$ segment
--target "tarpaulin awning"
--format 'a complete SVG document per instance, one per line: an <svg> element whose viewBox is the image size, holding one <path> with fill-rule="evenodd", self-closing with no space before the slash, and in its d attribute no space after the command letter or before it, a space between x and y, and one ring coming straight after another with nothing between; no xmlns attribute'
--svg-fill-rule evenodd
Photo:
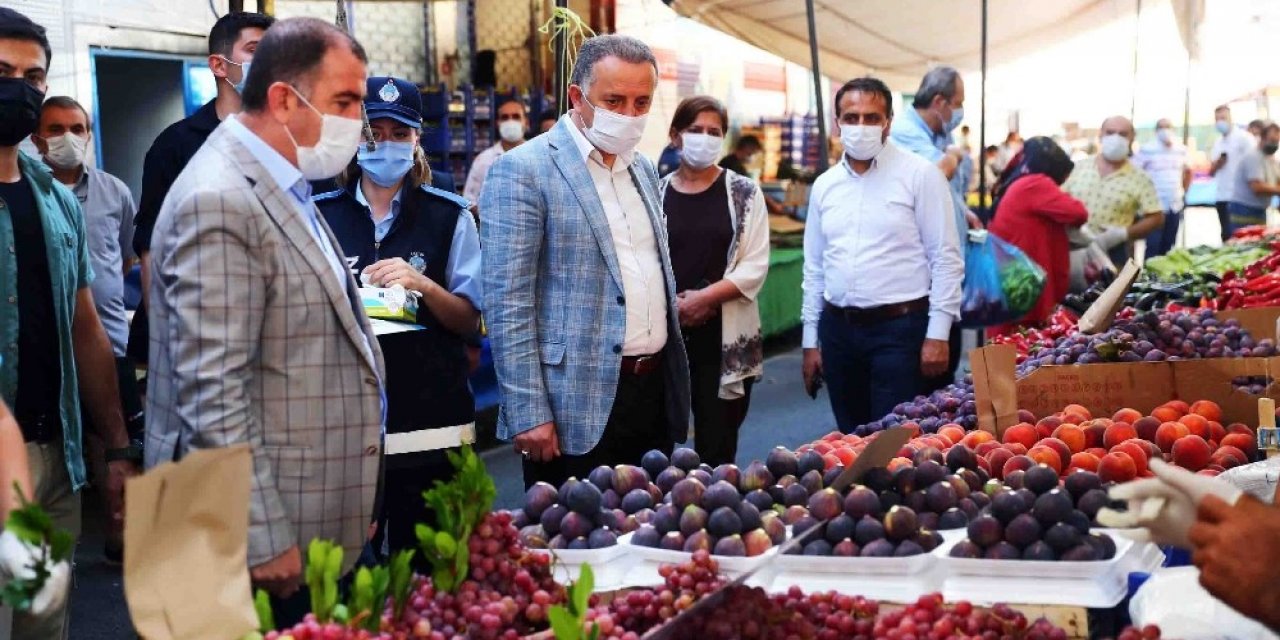
<svg viewBox="0 0 1280 640"><path fill-rule="evenodd" d="M883 78L894 90L912 92L926 70L936 64L948 64L966 72L979 69L981 58L981 0L815 0L815 17L822 74L840 80L870 74ZM1134 0L1056 0L1052 2L1028 2L1024 0L989 0L989 64L999 64L1116 19L1134 15ZM805 0L670 0L673 10L800 65L811 67Z"/></svg>

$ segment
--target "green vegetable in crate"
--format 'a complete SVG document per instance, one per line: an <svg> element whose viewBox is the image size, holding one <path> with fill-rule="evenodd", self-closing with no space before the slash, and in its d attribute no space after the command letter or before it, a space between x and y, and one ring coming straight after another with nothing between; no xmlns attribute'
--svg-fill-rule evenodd
<svg viewBox="0 0 1280 640"><path fill-rule="evenodd" d="M965 276L961 306L961 325L967 327L983 327L1014 321L1025 315L1034 305L1043 290L1045 275L1039 266L1014 245L985 230L967 232Z"/></svg>
<svg viewBox="0 0 1280 640"><path fill-rule="evenodd" d="M1043 271L1031 261L1012 261L1005 264L1001 269L1001 284L1003 292L1010 308L1020 314L1025 313L1033 306L1043 290L1045 277Z"/></svg>

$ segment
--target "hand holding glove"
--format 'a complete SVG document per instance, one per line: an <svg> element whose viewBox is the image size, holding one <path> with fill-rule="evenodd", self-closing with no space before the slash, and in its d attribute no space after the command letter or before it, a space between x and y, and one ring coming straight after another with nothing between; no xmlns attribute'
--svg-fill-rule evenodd
<svg viewBox="0 0 1280 640"><path fill-rule="evenodd" d="M1107 227L1099 234L1095 234L1097 243L1107 251L1128 241L1128 233L1126 227L1115 226Z"/></svg>
<svg viewBox="0 0 1280 640"><path fill-rule="evenodd" d="M1104 508L1098 512L1097 521L1104 526L1119 528L1145 528L1149 533L1152 541L1164 545L1172 545L1188 549L1192 547L1187 533L1196 521L1197 508L1205 496L1214 495L1228 504L1234 504L1242 493L1238 488L1226 482L1207 476L1202 476L1157 460L1151 460L1150 468L1156 477L1124 483L1111 488L1108 494L1111 499L1127 502L1127 511L1122 512Z"/></svg>
<svg viewBox="0 0 1280 640"><path fill-rule="evenodd" d="M0 536L0 584L16 579L29 580L35 577L34 567L41 559L42 553L39 548L21 540L10 531L4 531ZM70 573L70 566L68 562L62 561L49 568L50 573L41 589L35 594L27 614L37 618L60 610L65 604L69 589Z"/></svg>

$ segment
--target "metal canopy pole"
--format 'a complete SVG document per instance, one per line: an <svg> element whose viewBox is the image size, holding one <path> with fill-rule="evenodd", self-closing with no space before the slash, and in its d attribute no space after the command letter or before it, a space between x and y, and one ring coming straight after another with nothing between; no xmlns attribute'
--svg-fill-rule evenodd
<svg viewBox="0 0 1280 640"><path fill-rule="evenodd" d="M553 29L555 58L554 63L554 86L555 106L558 113L562 115L568 110L568 101L567 94L568 80L566 67L566 41L568 34L564 28ZM567 9L567 0L555 0L555 6L559 9ZM563 25L564 19L558 13L555 19L558 25Z"/></svg>
<svg viewBox="0 0 1280 640"><path fill-rule="evenodd" d="M825 119L824 99L822 92L822 76L820 70L820 65L814 5L814 0L806 0L808 31L814 86L814 91L817 113L819 140L819 147L817 163L818 172L825 171L828 167L828 150L827 123Z"/></svg>
<svg viewBox="0 0 1280 640"><path fill-rule="evenodd" d="M985 212L984 218L989 221L993 215L995 211L987 211L986 198L988 188L985 170L987 164L986 151L986 93L987 71L988 41L988 0L982 0L981 9L981 72L979 140L980 146L978 151L979 161L979 176L978 207Z"/></svg>
<svg viewBox="0 0 1280 640"><path fill-rule="evenodd" d="M1135 26L1133 50L1133 63L1131 83L1131 98L1130 119L1131 123L1135 120L1136 113L1137 82L1139 69L1139 55L1140 35L1141 27L1140 23L1142 6L1142 0L1135 0Z"/></svg>

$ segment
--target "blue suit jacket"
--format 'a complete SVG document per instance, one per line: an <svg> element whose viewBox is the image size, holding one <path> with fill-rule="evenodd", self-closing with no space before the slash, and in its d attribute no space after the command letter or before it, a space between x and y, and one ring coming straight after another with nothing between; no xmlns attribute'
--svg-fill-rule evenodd
<svg viewBox="0 0 1280 640"><path fill-rule="evenodd" d="M594 448L603 434L616 395L625 330L625 304L621 274L607 219L594 184L567 127L572 125L563 120L550 131L501 156L489 171L480 199L485 313L502 400L497 433L504 440L547 422L556 422L561 453L580 456ZM665 416L670 435L677 443L686 441L690 406L689 372L678 320L666 229L657 188L657 176L652 164L638 153L629 170L646 207L658 244L668 299L668 341L664 350Z"/></svg>

